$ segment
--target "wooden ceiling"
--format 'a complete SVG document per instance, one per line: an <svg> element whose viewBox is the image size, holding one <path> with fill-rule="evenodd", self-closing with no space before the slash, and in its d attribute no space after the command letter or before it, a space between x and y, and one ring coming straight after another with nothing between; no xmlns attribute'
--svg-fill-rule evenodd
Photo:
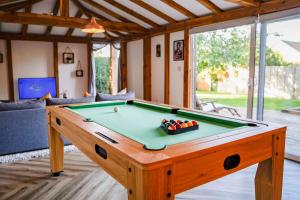
<svg viewBox="0 0 300 200"><path fill-rule="evenodd" d="M91 41L95 42L99 42L123 39L124 40L130 40L147 36L160 34L164 32L170 32L203 25L239 18L250 16L254 16L297 7L300 6L300 0L266 0L262 1L254 0L0 0L0 19L1 25L0 38L5 39L18 39L48 41L83 42ZM88 34L80 33L80 28L89 22L90 17L95 17L99 24L103 25L107 31L103 34Z"/></svg>

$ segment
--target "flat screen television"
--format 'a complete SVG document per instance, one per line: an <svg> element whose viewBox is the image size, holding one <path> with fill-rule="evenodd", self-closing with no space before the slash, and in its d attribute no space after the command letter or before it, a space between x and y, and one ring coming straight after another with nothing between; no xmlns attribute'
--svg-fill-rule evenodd
<svg viewBox="0 0 300 200"><path fill-rule="evenodd" d="M45 78L19 78L18 81L19 99L34 99L43 97L45 95L50 92L52 97L56 97L56 79L53 77L49 77Z"/></svg>

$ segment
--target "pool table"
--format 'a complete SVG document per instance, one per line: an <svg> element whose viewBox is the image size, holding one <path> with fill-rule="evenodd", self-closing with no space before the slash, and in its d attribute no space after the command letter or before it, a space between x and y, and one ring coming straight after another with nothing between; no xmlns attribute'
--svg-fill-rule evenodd
<svg viewBox="0 0 300 200"><path fill-rule="evenodd" d="M174 199L177 194L235 172L254 164L259 163L255 179L256 200L281 200L285 137L286 127L278 125L240 119L223 117L215 114L210 114L183 108L179 108L137 100L125 101L101 102L86 104L55 106L47 106L48 120L51 171L54 176L58 176L64 169L64 155L62 135L71 141L74 145L127 189L129 200L159 200ZM195 121L200 125L198 129L174 135L169 135L160 127L162 119L167 119Z"/></svg>

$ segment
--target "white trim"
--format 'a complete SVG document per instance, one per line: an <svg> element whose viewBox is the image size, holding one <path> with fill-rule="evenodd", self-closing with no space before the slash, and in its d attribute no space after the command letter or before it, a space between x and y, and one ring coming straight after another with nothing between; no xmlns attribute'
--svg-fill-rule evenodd
<svg viewBox="0 0 300 200"><path fill-rule="evenodd" d="M251 24L254 24L256 21L257 17L248 17L240 19L239 19L222 22L208 25L203 26L195 27L189 30L189 33L192 34L196 34L196 33L212 31L222 29L239 26Z"/></svg>

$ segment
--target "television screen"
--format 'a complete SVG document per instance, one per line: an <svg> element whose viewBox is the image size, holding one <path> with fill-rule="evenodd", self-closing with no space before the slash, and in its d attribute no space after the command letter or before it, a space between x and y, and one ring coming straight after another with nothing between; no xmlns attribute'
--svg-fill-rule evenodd
<svg viewBox="0 0 300 200"><path fill-rule="evenodd" d="M52 97L56 97L56 79L53 77L49 77L45 78L20 78L18 79L19 99L31 99L40 98L50 92L52 96Z"/></svg>

